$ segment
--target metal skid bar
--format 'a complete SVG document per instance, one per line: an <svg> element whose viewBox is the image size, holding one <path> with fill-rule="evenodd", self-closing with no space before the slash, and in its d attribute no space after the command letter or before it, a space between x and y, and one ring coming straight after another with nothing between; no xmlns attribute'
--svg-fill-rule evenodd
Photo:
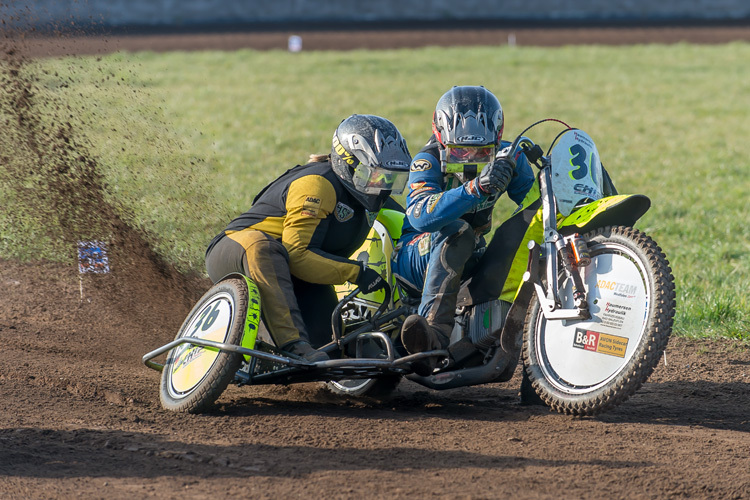
<svg viewBox="0 0 750 500"><path fill-rule="evenodd" d="M150 360L168 351L181 344L187 343L204 347L251 356L268 361L299 367L310 367L316 365L306 361L283 357L261 351L246 348L232 344L222 343L204 339L192 337L181 337L159 348L144 355L142 359L143 363L147 366L158 371L162 371L165 365Z"/></svg>
<svg viewBox="0 0 750 500"><path fill-rule="evenodd" d="M240 354L275 363L286 365L291 368L340 369L361 369L365 368L380 369L385 369L393 367L397 364L395 360L395 350L389 337L381 332L370 332L361 336L365 338L380 338L386 345L387 359L371 358L356 358L334 359L316 362L312 362L271 354L267 352L246 348L240 346L192 337L181 337L159 348L144 355L142 360L145 365L157 371L162 371L164 365L150 360L178 346L185 343L218 350ZM400 358L398 364L402 364L407 358Z"/></svg>

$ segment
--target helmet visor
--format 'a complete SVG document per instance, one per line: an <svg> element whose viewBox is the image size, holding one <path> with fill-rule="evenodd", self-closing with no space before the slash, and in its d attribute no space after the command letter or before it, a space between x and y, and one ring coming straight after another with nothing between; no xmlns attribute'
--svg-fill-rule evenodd
<svg viewBox="0 0 750 500"><path fill-rule="evenodd" d="M408 171L396 171L383 168L370 166L360 163L355 169L352 178L354 186L357 190L366 194L371 194L375 195L379 194L383 191L389 190L394 194L399 194L403 192L408 179Z"/></svg>
<svg viewBox="0 0 750 500"><path fill-rule="evenodd" d="M454 146L450 145L446 147L446 163L451 164L463 164L467 163L482 164L492 162L495 156L496 148L493 146L483 146L479 147L473 146Z"/></svg>

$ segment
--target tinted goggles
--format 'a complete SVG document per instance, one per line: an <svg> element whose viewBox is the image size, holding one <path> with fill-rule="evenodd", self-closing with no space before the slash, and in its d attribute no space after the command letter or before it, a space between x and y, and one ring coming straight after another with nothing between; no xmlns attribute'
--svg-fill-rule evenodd
<svg viewBox="0 0 750 500"><path fill-rule="evenodd" d="M403 192L408 179L408 171L397 171L386 169L382 167L372 167L361 163L355 168L352 179L355 187L358 191L368 194L378 194L382 191L389 190L394 194L399 194Z"/></svg>
<svg viewBox="0 0 750 500"><path fill-rule="evenodd" d="M496 149L495 146L483 146L479 147L469 146L446 146L446 163L450 164L465 163L474 163L478 164L483 163L489 163L493 161L496 153Z"/></svg>

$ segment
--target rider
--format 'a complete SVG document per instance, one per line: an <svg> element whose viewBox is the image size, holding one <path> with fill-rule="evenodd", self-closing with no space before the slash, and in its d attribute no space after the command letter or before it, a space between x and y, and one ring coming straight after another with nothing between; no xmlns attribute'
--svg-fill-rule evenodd
<svg viewBox="0 0 750 500"><path fill-rule="evenodd" d="M330 341L330 318L337 301L333 285L351 281L367 294L383 288L385 281L376 271L348 258L364 241L378 212L392 192L399 193L404 189L411 159L406 143L399 131L391 122L379 116L355 114L342 121L333 134L331 155L311 155L309 164L293 167L259 192L249 210L233 220L209 245L206 255L206 269L212 281L217 282L230 273L241 273L252 279L260 290L263 320L277 347L310 361L328 360L327 354L312 347Z"/></svg>
<svg viewBox="0 0 750 500"><path fill-rule="evenodd" d="M504 124L503 111L497 98L483 86L456 86L444 94L437 103L432 122L433 135L412 161L410 168L406 215L394 262L394 272L402 283L415 291L422 291L418 314L409 315L402 326L401 337L407 352L412 353L447 347L453 327L458 295L462 277L466 278L484 261L485 245L484 234L490 231L493 206L505 191L513 201L520 204L534 183L534 174L524 154L509 159L497 153L510 142L501 141ZM493 243L504 238L499 229L493 237Z"/></svg>

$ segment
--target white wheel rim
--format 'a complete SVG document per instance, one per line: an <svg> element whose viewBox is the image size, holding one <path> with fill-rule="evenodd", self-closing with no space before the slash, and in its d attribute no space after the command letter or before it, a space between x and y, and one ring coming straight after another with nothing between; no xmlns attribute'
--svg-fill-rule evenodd
<svg viewBox="0 0 750 500"><path fill-rule="evenodd" d="M592 263L584 269L582 276L592 318L585 321L547 321L540 310L535 336L537 358L546 379L560 391L572 394L589 393L604 386L620 373L632 358L642 340L647 324L652 291L642 262L630 248L613 241L591 246ZM570 302L563 304L563 308L572 308L571 283L566 281L562 295Z"/></svg>

